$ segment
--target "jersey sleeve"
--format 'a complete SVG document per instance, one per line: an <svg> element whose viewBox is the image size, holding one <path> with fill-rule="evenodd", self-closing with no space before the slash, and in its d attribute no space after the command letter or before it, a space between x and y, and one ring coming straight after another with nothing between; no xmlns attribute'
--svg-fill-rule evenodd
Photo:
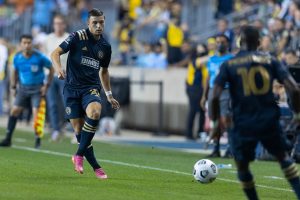
<svg viewBox="0 0 300 200"><path fill-rule="evenodd" d="M51 68L52 67L52 63L51 62L45 55L41 54L41 57L42 67Z"/></svg>
<svg viewBox="0 0 300 200"><path fill-rule="evenodd" d="M274 59L272 61L272 65L274 68L274 78L278 80L281 84L289 75L289 73L287 69L278 61Z"/></svg>
<svg viewBox="0 0 300 200"><path fill-rule="evenodd" d="M109 65L111 58L112 51L111 50L111 46L109 45L106 50L106 56L101 66L104 68L108 68L109 66Z"/></svg>
<svg viewBox="0 0 300 200"><path fill-rule="evenodd" d="M74 32L72 33L58 46L62 48L65 53L69 51L73 45L77 42L78 38L77 34L75 33L77 32Z"/></svg>
<svg viewBox="0 0 300 200"><path fill-rule="evenodd" d="M224 63L220 66L220 70L217 76L216 75L215 84L216 84L222 87L225 87L225 83L229 81L228 75L228 71L227 64L226 62Z"/></svg>

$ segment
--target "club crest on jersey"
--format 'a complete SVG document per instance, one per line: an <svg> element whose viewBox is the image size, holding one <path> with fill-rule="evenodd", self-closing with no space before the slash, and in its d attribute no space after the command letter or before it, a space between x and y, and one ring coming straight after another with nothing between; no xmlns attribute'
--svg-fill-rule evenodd
<svg viewBox="0 0 300 200"><path fill-rule="evenodd" d="M100 95L99 91L96 89L91 89L90 92L91 95L94 95L99 97Z"/></svg>
<svg viewBox="0 0 300 200"><path fill-rule="evenodd" d="M104 55L103 51L99 51L98 54L98 58L101 59L105 56Z"/></svg>
<svg viewBox="0 0 300 200"><path fill-rule="evenodd" d="M71 113L71 108L70 107L66 107L65 111L67 115L70 115Z"/></svg>

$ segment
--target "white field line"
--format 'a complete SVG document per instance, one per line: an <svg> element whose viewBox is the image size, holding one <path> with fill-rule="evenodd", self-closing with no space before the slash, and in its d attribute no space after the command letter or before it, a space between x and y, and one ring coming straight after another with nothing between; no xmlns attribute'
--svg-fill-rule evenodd
<svg viewBox="0 0 300 200"><path fill-rule="evenodd" d="M99 161L117 165L119 165L131 167L145 169L163 172L178 174L190 176L192 176L192 173L181 172L179 171L166 169L148 166L141 165L128 163L124 162L110 160L102 159L98 159ZM59 156L68 157L70 158L73 155L69 154L60 152L58 152L47 150L38 150L34 148L22 146L17 146L13 145L13 148L22 150L26 150L28 151L42 153L46 154ZM281 188L269 186L264 185L256 184L257 187L280 191L292 192L292 190L288 189ZM217 179L226 182L235 183L239 184L239 182L235 180L227 179L223 178L219 178Z"/></svg>

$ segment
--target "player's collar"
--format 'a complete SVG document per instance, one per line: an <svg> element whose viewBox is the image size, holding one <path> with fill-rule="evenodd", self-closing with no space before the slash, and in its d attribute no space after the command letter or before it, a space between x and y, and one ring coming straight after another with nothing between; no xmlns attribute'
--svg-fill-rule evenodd
<svg viewBox="0 0 300 200"><path fill-rule="evenodd" d="M103 37L103 36L101 33L99 40L96 40L93 35L89 30L89 28L87 28L86 31L87 33L89 38L94 42L96 42L100 41Z"/></svg>

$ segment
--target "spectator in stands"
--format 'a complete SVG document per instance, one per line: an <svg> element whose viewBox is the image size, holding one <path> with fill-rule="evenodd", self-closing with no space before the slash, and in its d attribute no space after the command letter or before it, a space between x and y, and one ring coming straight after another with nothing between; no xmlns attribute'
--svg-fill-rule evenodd
<svg viewBox="0 0 300 200"><path fill-rule="evenodd" d="M190 62L191 56L190 58L191 54L191 42L189 40L185 40L182 45L181 48L181 53L182 57L181 58L178 62L171 64L168 65L171 67L182 67L186 68L187 67L189 62Z"/></svg>
<svg viewBox="0 0 300 200"><path fill-rule="evenodd" d="M150 44L146 43L144 43L142 47L143 51L143 52L138 55L137 60L136 62L137 66L144 68L151 68L153 66L153 62L156 62L151 58L153 58L153 54L152 47Z"/></svg>
<svg viewBox="0 0 300 200"><path fill-rule="evenodd" d="M287 49L285 52L284 60L288 67L291 68L300 68L299 56L297 55L295 50L291 49ZM296 77L293 78L295 79L300 80L300 77L296 78Z"/></svg>
<svg viewBox="0 0 300 200"><path fill-rule="evenodd" d="M231 13L232 12L233 12L234 1L232 0L218 0L217 3L217 11L215 17L217 18L221 18L226 15Z"/></svg>
<svg viewBox="0 0 300 200"><path fill-rule="evenodd" d="M218 31L216 35L218 35L223 34L229 38L230 45L229 49L231 49L232 46L234 41L234 34L233 30L230 29L228 25L228 20L224 19L220 19L219 18L217 27Z"/></svg>
<svg viewBox="0 0 300 200"><path fill-rule="evenodd" d="M0 44L0 115L1 117L4 113L3 106L4 100L5 86L5 82L6 70L8 58L8 49L5 44L4 42L5 41L1 39Z"/></svg>
<svg viewBox="0 0 300 200"><path fill-rule="evenodd" d="M214 55L217 48L216 44L216 40L215 37L212 37L208 38L207 42L208 56L212 56Z"/></svg>
<svg viewBox="0 0 300 200"><path fill-rule="evenodd" d="M296 29L295 27L291 34L290 48L294 49L295 50L297 55L300 56L300 27L296 27Z"/></svg>
<svg viewBox="0 0 300 200"><path fill-rule="evenodd" d="M288 46L290 39L290 33L289 31L285 29L285 22L284 20L279 18L275 18L274 21L273 27L273 31L271 34L273 38L273 41L277 44L275 48L277 52L277 56L278 55Z"/></svg>
<svg viewBox="0 0 300 200"><path fill-rule="evenodd" d="M34 2L33 9L32 20L33 26L38 26L40 27L42 31L47 32L51 30L49 30L49 26L51 23L52 16L54 9L55 11L55 2L51 0L35 0Z"/></svg>
<svg viewBox="0 0 300 200"><path fill-rule="evenodd" d="M182 45L186 38L184 38L184 33L181 27L180 26L180 22L178 18L172 18L170 22L166 31L165 37L167 45L167 59L169 64L173 64L178 62L181 61L183 56L182 53L181 49Z"/></svg>
<svg viewBox="0 0 300 200"><path fill-rule="evenodd" d="M269 53L273 55L275 54L274 48L272 42L271 37L267 35L266 35L262 37L261 42L259 49L264 52Z"/></svg>
<svg viewBox="0 0 300 200"><path fill-rule="evenodd" d="M62 98L63 92L64 81L57 78L57 74L55 74L52 81L50 85L46 96L47 98L47 102L50 124L52 129L51 140L56 141L62 133L61 131L64 119L64 112L61 111L64 110ZM53 27L54 31L47 36L43 45L43 49L45 54L50 58L51 54L57 46L63 42L69 35L66 31L66 26L65 17L59 14L56 14L53 19ZM67 57L68 54L63 54L61 57L61 61L63 69L66 69Z"/></svg>
<svg viewBox="0 0 300 200"><path fill-rule="evenodd" d="M164 50L164 46L159 42L153 45L153 62L154 60L152 68L161 69L166 69L168 65L167 60L166 50Z"/></svg>
<svg viewBox="0 0 300 200"><path fill-rule="evenodd" d="M131 20L128 15L125 15L117 34L118 35L119 49L121 57L119 65L126 65L130 64L130 55L133 50L134 34L133 25Z"/></svg>
<svg viewBox="0 0 300 200"><path fill-rule="evenodd" d="M253 26L257 28L260 33L261 38L262 37L268 34L268 30L266 29L262 20L258 19L253 22Z"/></svg>

